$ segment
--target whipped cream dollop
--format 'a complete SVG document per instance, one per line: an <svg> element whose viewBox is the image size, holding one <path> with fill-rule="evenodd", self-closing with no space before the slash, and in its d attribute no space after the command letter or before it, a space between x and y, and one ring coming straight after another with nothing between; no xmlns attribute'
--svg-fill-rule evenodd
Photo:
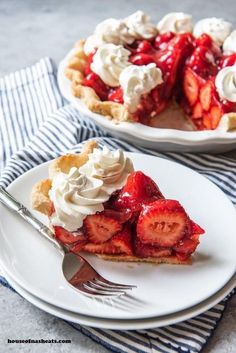
<svg viewBox="0 0 236 353"><path fill-rule="evenodd" d="M124 186L129 175L134 169L132 162L128 157L126 157L123 151L119 149L114 151L109 150L105 145L102 149L94 149L93 153L89 155L89 159L84 165L80 167L79 171L82 175L86 175L93 178L96 178L103 181L103 190L107 192L109 195L115 191L120 189Z"/></svg>
<svg viewBox="0 0 236 353"><path fill-rule="evenodd" d="M129 51L120 45L116 45L109 43L111 44L104 44L100 46L93 57L93 61L91 65L91 69L108 85L112 87L119 86L119 77L123 69L130 65L129 59L130 51Z"/></svg>
<svg viewBox="0 0 236 353"><path fill-rule="evenodd" d="M120 20L112 18L105 20L96 26L94 33L90 36L89 36L85 42L84 47L85 54L88 55L94 51L94 49L98 48L102 45L107 43L111 43L117 45L132 44L136 38L137 39L143 38L148 39L153 38L157 34L157 30L154 24L150 23L150 17L145 14L141 11L138 11L124 19L120 19Z"/></svg>
<svg viewBox="0 0 236 353"><path fill-rule="evenodd" d="M155 25L150 22L150 17L143 12L142 11L138 11L124 19L124 21L128 28L130 34L133 38L133 40L142 38L146 39L150 39L154 37L157 33L157 29L156 29Z"/></svg>
<svg viewBox="0 0 236 353"><path fill-rule="evenodd" d="M77 168L73 167L68 174L60 173L53 178L52 187L49 193L50 198L54 205L55 211L51 218L51 223L54 225L60 226L69 231L74 231L78 229L82 226L84 218L88 215L93 214L104 209L102 204L109 199L109 194L103 190L103 181L95 178L89 177L85 175L81 175Z"/></svg>
<svg viewBox="0 0 236 353"><path fill-rule="evenodd" d="M136 111L141 97L144 94L148 93L155 87L163 82L161 70L153 63L142 66L131 65L125 68L122 72L120 76L120 84L123 90L123 96L124 102L128 108L131 113Z"/></svg>
<svg viewBox="0 0 236 353"><path fill-rule="evenodd" d="M171 31L171 32L178 33L192 32L193 28L192 16L188 14L180 12L173 12L175 13L170 13L166 15L161 19L157 25L157 28L160 34Z"/></svg>
<svg viewBox="0 0 236 353"><path fill-rule="evenodd" d="M102 150L96 149L89 155L89 159L84 165L79 168L72 167L68 174L63 173L59 173L52 179L52 187L49 192L49 196L54 205L55 211L51 217L51 221L52 225L60 226L67 230L72 232L77 230L82 227L83 221L87 215L91 215L104 210L103 202L107 202L113 192L122 188L125 184L129 174L134 170L132 162L121 150L111 151L105 146Z"/></svg>
<svg viewBox="0 0 236 353"><path fill-rule="evenodd" d="M236 102L236 65L226 67L219 71L216 77L215 82L216 88L218 92L221 99L225 99L231 102Z"/></svg>
<svg viewBox="0 0 236 353"><path fill-rule="evenodd" d="M87 55L93 52L97 48L104 44L108 43L112 43L118 45L131 44L134 40L133 35L131 35L127 26L125 22L121 20L111 18L105 20L96 26L94 34L90 35L85 42L84 47L85 54Z"/></svg>
<svg viewBox="0 0 236 353"><path fill-rule="evenodd" d="M221 46L232 31L232 23L228 22L221 18L217 18L213 17L214 18L209 18L203 19L197 22L195 26L194 25L193 33L195 37L198 37L204 33L205 33L212 37L213 40L220 46Z"/></svg>
<svg viewBox="0 0 236 353"><path fill-rule="evenodd" d="M226 38L223 44L223 53L227 55L229 55L235 53L236 53L236 30L233 30L230 35Z"/></svg>

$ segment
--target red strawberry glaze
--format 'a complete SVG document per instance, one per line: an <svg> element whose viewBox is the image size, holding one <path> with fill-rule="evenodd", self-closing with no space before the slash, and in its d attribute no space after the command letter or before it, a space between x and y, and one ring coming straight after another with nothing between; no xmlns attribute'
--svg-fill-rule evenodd
<svg viewBox="0 0 236 353"><path fill-rule="evenodd" d="M115 89L110 89L108 96L108 100L110 101L114 101L114 102L122 104L124 103L123 96L123 91L121 87L119 87Z"/></svg>
<svg viewBox="0 0 236 353"><path fill-rule="evenodd" d="M107 100L108 98L109 87L100 79L100 77L93 72L90 72L85 78L83 82L83 85L86 86L93 88L98 96L99 96L101 100Z"/></svg>
<svg viewBox="0 0 236 353"><path fill-rule="evenodd" d="M167 46L171 39L174 38L175 34L176 33L170 32L165 32L167 33L161 34L156 36L154 44L155 49L159 50L162 49L166 49Z"/></svg>
<svg viewBox="0 0 236 353"><path fill-rule="evenodd" d="M233 66L236 62L236 54L227 55L223 55L220 47L214 42L210 36L204 33L199 37L195 39L191 33L176 34L171 32L158 35L153 40L137 40L130 45L125 46L130 52L129 61L134 65L147 65L151 63L155 63L157 67L161 69L164 82L156 87L149 93L142 96L135 112L132 116L134 121L149 125L155 116L158 120L158 114L164 111L170 101L174 99L184 108L185 112L193 121L198 130L215 129L218 125L221 118L224 113L236 111L236 104L225 100L221 100L215 88L215 78L219 70L227 66ZM95 52L89 55L85 73L84 85L93 88L102 101L107 100L115 102L120 104L124 104L122 87L112 88L107 86L91 69L91 65Z"/></svg>

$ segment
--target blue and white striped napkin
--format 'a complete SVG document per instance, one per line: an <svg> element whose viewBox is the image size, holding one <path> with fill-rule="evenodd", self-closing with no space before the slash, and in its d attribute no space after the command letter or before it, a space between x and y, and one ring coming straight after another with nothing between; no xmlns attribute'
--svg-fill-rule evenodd
<svg viewBox="0 0 236 353"><path fill-rule="evenodd" d="M224 191L235 205L236 203L236 162L226 158L204 154L199 155L168 153L159 153L136 147L125 142L110 137L92 122L70 105L65 103L58 89L55 72L52 61L46 57L33 66L0 79L0 164L1 170L0 185L7 186L15 179L26 171L67 151L80 151L82 142L90 138L96 138L100 144L105 144L114 149L119 147L125 150L151 154L179 162L196 170L210 179ZM200 352L213 332L224 311L230 295L213 308L194 318L178 324L156 329L132 331L114 331L85 327L68 322L73 328L85 334L114 352L164 353L179 352ZM0 281L3 285L8 286L6 280L0 276Z"/></svg>

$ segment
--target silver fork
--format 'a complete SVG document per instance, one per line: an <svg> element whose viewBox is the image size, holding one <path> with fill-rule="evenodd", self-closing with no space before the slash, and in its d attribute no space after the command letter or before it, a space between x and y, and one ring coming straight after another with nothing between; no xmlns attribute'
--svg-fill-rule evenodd
<svg viewBox="0 0 236 353"><path fill-rule="evenodd" d="M5 206L19 215L44 237L54 245L60 252L63 256L62 267L63 274L68 283L75 289L88 296L104 297L119 296L125 294L126 291L136 287L135 285L129 285L112 282L103 277L80 255L70 252L70 249L56 240L52 231L46 226L32 215L30 211L13 197L4 187L0 187L0 202Z"/></svg>

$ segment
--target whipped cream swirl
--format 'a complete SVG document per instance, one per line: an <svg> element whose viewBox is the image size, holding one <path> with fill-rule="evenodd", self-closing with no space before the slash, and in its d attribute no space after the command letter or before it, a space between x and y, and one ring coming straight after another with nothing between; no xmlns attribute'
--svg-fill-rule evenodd
<svg viewBox="0 0 236 353"><path fill-rule="evenodd" d="M99 47L104 44L108 43L112 43L117 45L130 44L134 41L134 37L130 33L128 28L125 22L121 20L114 19L113 17L109 19L105 20L96 26L94 34L87 38L84 46L84 50L87 55L94 51L94 49Z"/></svg>
<svg viewBox="0 0 236 353"><path fill-rule="evenodd" d="M120 84L123 90L123 96L124 102L128 107L128 108L131 113L136 111L141 97L144 94L148 93L155 87L163 82L161 70L153 63L142 66L131 65L123 70L120 76Z"/></svg>
<svg viewBox="0 0 236 353"><path fill-rule="evenodd" d="M72 167L68 174L63 173L59 173L52 179L52 187L49 193L49 197L53 203L55 210L51 218L52 225L60 226L71 232L76 231L83 226L83 221L87 215L91 215L104 210L103 202L107 202L113 192L122 188L125 184L129 174L134 170L132 162L121 150L111 151L105 146L102 150L96 149L89 155L89 159L84 165L79 168Z"/></svg>
<svg viewBox="0 0 236 353"><path fill-rule="evenodd" d="M98 49L93 57L93 61L91 65L91 69L108 85L112 87L119 86L119 77L123 69L130 65L130 62L128 61L130 52L124 48L120 45L108 44L102 44Z"/></svg>
<svg viewBox="0 0 236 353"><path fill-rule="evenodd" d="M103 181L95 178L80 174L77 168L73 167L68 174L60 173L55 176L52 182L52 187L49 193L50 198L54 205L55 211L51 218L51 223L54 225L60 226L69 231L75 231L81 227L82 227L83 221L86 216L103 210L103 203L109 199L109 194L103 190Z"/></svg>
<svg viewBox="0 0 236 353"><path fill-rule="evenodd" d="M223 44L223 51L225 55L229 55L235 53L236 53L236 30L233 30L230 35L226 38Z"/></svg>
<svg viewBox="0 0 236 353"><path fill-rule="evenodd" d="M231 102L236 102L236 65L226 67L219 71L216 77L215 82L216 88L218 92L221 99L225 99Z"/></svg>
<svg viewBox="0 0 236 353"><path fill-rule="evenodd" d="M161 19L157 25L157 28L160 34L171 31L171 32L178 33L192 32L193 28L192 17L191 15L180 12L173 12L175 13L170 13L166 15Z"/></svg>
<svg viewBox="0 0 236 353"><path fill-rule="evenodd" d="M204 33L205 33L212 37L212 38L220 47L224 42L227 37L228 37L232 30L232 24L226 21L221 18L217 18L213 17L214 18L209 18L203 19L197 22L194 28L193 33L195 37L198 37Z"/></svg>
<svg viewBox="0 0 236 353"><path fill-rule="evenodd" d="M130 35L133 37L133 42L135 39L139 39L143 38L146 39L150 39L154 37L157 33L157 29L156 29L155 25L150 22L150 17L142 12L143 11L138 11L124 19L124 21L127 26L129 30Z"/></svg>
<svg viewBox="0 0 236 353"><path fill-rule="evenodd" d="M109 194L109 195L115 191L121 189L125 185L128 175L134 170L132 162L129 158L124 155L123 151L119 149L114 151L110 151L105 145L102 150L100 149L94 149L93 153L89 155L89 159L84 165L80 167L79 171L82 175L86 175L93 178L96 178L103 181L103 190Z"/></svg>

